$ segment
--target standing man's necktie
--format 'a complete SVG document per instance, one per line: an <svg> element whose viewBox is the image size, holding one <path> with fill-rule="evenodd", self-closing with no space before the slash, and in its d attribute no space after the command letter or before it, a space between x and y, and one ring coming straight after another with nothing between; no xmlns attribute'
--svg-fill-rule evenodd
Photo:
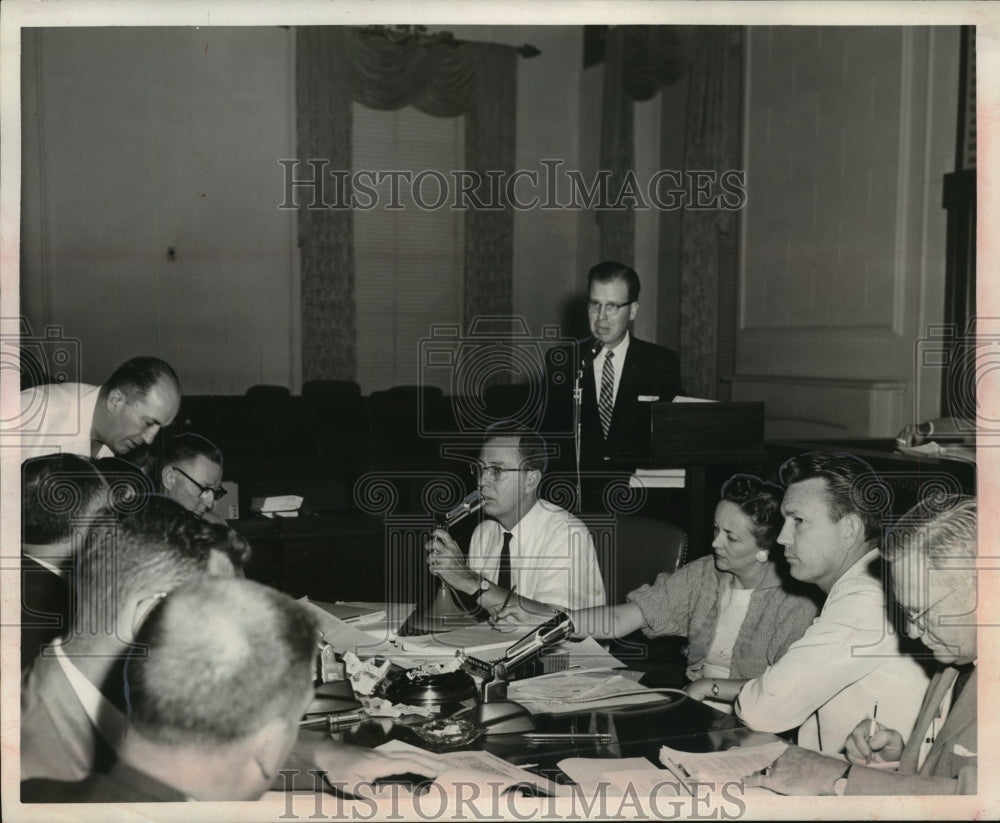
<svg viewBox="0 0 1000 823"><path fill-rule="evenodd" d="M599 402L599 414L604 437L607 437L614 407L613 398L614 377L613 352L608 351L603 364Z"/></svg>
<svg viewBox="0 0 1000 823"><path fill-rule="evenodd" d="M509 591L511 588L510 542L513 534L509 532L504 532L502 549L500 557L497 584L498 587Z"/></svg>

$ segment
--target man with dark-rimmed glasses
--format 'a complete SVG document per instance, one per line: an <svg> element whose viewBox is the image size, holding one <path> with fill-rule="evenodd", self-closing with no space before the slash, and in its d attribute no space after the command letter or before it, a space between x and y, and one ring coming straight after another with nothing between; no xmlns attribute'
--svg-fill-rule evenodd
<svg viewBox="0 0 1000 823"><path fill-rule="evenodd" d="M221 485L223 473L223 457L220 450L207 439L196 434L186 433L171 438L166 442L158 479L162 492L198 516L209 521L224 524L225 520L213 511L215 502L225 495L226 491Z"/></svg>
<svg viewBox="0 0 1000 823"><path fill-rule="evenodd" d="M605 591L590 532L578 518L551 502L538 498L539 486L547 464L546 444L538 434L521 426L503 423L494 425L487 432L478 459L471 467L483 500L482 512L489 517L478 525L471 538L468 560L446 530L436 529L426 546L429 569L457 590L476 598L481 607L494 612L500 609L513 589L522 606L530 607L532 601L570 609L604 605Z"/></svg>

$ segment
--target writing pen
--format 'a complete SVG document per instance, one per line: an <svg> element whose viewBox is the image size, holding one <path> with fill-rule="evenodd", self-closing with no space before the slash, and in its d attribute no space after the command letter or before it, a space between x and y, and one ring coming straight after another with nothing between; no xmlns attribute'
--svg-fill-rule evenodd
<svg viewBox="0 0 1000 823"><path fill-rule="evenodd" d="M507 594L502 604L498 610L493 614L493 620L495 621L497 617L507 606L516 590L516 585L513 585ZM497 628L494 625L493 628Z"/></svg>
<svg viewBox="0 0 1000 823"><path fill-rule="evenodd" d="M876 720L877 716L878 702L875 700L872 715L869 725L868 739L870 741L877 731L877 724ZM866 759L866 763L870 763L872 761L874 754L870 753Z"/></svg>

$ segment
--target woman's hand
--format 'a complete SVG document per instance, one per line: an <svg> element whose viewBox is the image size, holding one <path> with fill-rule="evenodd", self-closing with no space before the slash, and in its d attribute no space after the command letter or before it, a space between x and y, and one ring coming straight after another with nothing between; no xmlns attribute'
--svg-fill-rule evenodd
<svg viewBox="0 0 1000 823"><path fill-rule="evenodd" d="M500 631L511 631L522 628L532 628L554 617L560 611L533 600L523 598L515 594L504 609L491 610L490 623Z"/></svg>
<svg viewBox="0 0 1000 823"><path fill-rule="evenodd" d="M695 700L702 701L709 699L718 699L712 692L713 683L718 682L710 678L700 678L688 684L684 690L688 696Z"/></svg>

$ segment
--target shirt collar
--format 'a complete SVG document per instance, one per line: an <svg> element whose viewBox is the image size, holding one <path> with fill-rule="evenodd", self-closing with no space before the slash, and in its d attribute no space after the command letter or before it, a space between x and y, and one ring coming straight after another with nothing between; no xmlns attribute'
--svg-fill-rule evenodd
<svg viewBox="0 0 1000 823"><path fill-rule="evenodd" d="M626 330L625 335L619 343L612 349L602 348L594 362L596 364L599 360L602 364L608 351L613 351L615 356L614 360L620 363L624 361L630 342L630 332Z"/></svg>

